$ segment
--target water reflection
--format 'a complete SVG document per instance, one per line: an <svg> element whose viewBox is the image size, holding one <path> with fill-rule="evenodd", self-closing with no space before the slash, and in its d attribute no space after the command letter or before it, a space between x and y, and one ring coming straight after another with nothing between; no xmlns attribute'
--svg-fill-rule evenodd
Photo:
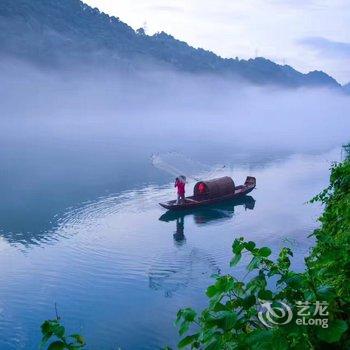
<svg viewBox="0 0 350 350"><path fill-rule="evenodd" d="M173 235L174 241L176 244L177 245L181 246L186 240L186 238L184 234L184 218L183 216L176 218L176 231Z"/></svg>
<svg viewBox="0 0 350 350"><path fill-rule="evenodd" d="M234 215L235 207L240 205L244 206L245 210L253 210L255 205L255 199L251 196L244 196L244 197L237 199L226 201L217 205L183 211L168 211L162 215L158 220L166 222L176 221L176 230L173 235L174 241L176 245L182 245L186 240L184 232L184 220L185 216L193 216L194 222L198 225L208 224L215 221L215 222L227 220L231 219Z"/></svg>
<svg viewBox="0 0 350 350"><path fill-rule="evenodd" d="M188 287L189 284L194 285L198 283L198 279L202 280L205 276L209 278L212 274L220 272L219 266L215 258L207 251L185 245L186 241L185 232L185 216L193 216L196 225L209 224L213 222L218 222L231 219L234 215L235 207L242 205L246 209L254 210L255 202L254 197L246 196L239 199L227 201L215 206L210 206L199 209L194 209L190 211L168 211L159 218L160 221L168 222L175 221L176 225L176 229L173 235L175 246L179 248L174 251L170 251L158 258L156 263L152 266L149 272L149 287L154 290L161 290L165 297L170 297L181 289Z"/></svg>

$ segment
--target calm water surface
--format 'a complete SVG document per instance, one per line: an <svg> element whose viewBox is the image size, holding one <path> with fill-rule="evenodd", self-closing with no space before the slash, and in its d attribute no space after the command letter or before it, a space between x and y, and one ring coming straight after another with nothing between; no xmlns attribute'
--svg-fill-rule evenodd
<svg viewBox="0 0 350 350"><path fill-rule="evenodd" d="M1 350L20 349L37 349L40 337L39 326L43 320L54 317L54 302L58 304L58 311L68 329L85 335L90 349L114 349L117 345L124 349L155 349L167 344L174 346L178 339L173 323L176 312L180 307L190 306L200 308L206 305L204 291L214 272L228 272L232 240L242 235L262 245L267 244L276 250L284 245L292 246L295 252L293 263L296 269L303 269L303 258L312 242L307 236L316 225L315 221L321 209L304 203L327 184L329 163L338 157L338 151L315 155L272 155L269 159L259 153L248 162L226 156L226 167L214 175L232 175L237 184L244 182L246 174L257 177L257 187L248 198L184 215L168 215L157 204L174 196L172 177L152 167L148 158L150 147L142 152L134 152L121 143L115 148L112 144L96 142L83 150L76 147L66 151L59 146L50 144L51 150L41 149L33 141L30 150L11 149L12 157L8 157L9 173L2 173L2 184L0 260L0 346ZM235 268L234 273L241 275L243 266ZM205 158L207 164L214 166L214 159ZM188 183L189 192L193 183Z"/></svg>

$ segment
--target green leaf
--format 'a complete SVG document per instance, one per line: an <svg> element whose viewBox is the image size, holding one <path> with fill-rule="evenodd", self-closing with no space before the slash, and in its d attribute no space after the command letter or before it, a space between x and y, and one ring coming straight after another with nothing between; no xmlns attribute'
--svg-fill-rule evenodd
<svg viewBox="0 0 350 350"><path fill-rule="evenodd" d="M244 248L243 238L242 237L238 239L235 239L232 245L232 252L235 254L240 254L241 252Z"/></svg>
<svg viewBox="0 0 350 350"><path fill-rule="evenodd" d="M52 343L51 343L47 350L64 350L65 348L65 344L61 341L56 341Z"/></svg>
<svg viewBox="0 0 350 350"><path fill-rule="evenodd" d="M318 338L328 343L333 343L339 341L344 332L348 329L347 323L345 321L341 320L335 320L329 324L328 328L320 328L318 332Z"/></svg>
<svg viewBox="0 0 350 350"><path fill-rule="evenodd" d="M304 296L304 300L307 301L311 301L315 300L316 297L313 291L311 290L307 290L303 292Z"/></svg>
<svg viewBox="0 0 350 350"><path fill-rule="evenodd" d="M234 292L239 296L242 296L244 293L244 286L245 286L243 282L236 282L234 285L234 290L233 288Z"/></svg>
<svg viewBox="0 0 350 350"><path fill-rule="evenodd" d="M230 330L235 326L237 319L237 314L231 311L222 311L225 312L225 315L223 319L223 324L222 328L226 331Z"/></svg>
<svg viewBox="0 0 350 350"><path fill-rule="evenodd" d="M239 254L235 254L233 258L231 259L230 264L231 267L235 266L240 260L242 256L240 253Z"/></svg>
<svg viewBox="0 0 350 350"><path fill-rule="evenodd" d="M264 247L260 248L258 252L259 256L265 257L269 257L267 256L271 255L271 249L267 247Z"/></svg>
<svg viewBox="0 0 350 350"><path fill-rule="evenodd" d="M271 291L269 290L260 290L258 293L258 297L263 300L267 300L265 301L271 300L273 299L273 295Z"/></svg>
<svg viewBox="0 0 350 350"><path fill-rule="evenodd" d="M178 348L180 349L186 347L186 346L191 344L195 341L197 340L198 336L198 334L194 334L194 335L187 336L181 340L178 344Z"/></svg>
<svg viewBox="0 0 350 350"><path fill-rule="evenodd" d="M254 249L256 245L253 241L250 241L245 243L245 247L248 251L252 252Z"/></svg>
<svg viewBox="0 0 350 350"><path fill-rule="evenodd" d="M175 325L176 325L181 321L182 317L182 310L184 309L179 309L177 313L177 316L175 321Z"/></svg>
<svg viewBox="0 0 350 350"><path fill-rule="evenodd" d="M216 331L216 329L207 327L203 328L205 329L201 329L201 332L199 334L198 341L202 343L206 343L211 340Z"/></svg>
<svg viewBox="0 0 350 350"><path fill-rule="evenodd" d="M292 256L293 258L293 253L291 249L286 247L285 247L282 249L285 254L288 255Z"/></svg>
<svg viewBox="0 0 350 350"><path fill-rule="evenodd" d="M190 322L186 321L184 321L181 325L179 329L179 335L182 335L187 332L189 328Z"/></svg>
<svg viewBox="0 0 350 350"><path fill-rule="evenodd" d="M216 285L212 285L208 287L206 291L206 295L210 298L217 294L218 292L215 286Z"/></svg>
<svg viewBox="0 0 350 350"><path fill-rule="evenodd" d="M320 286L317 290L317 295L324 300L328 300L332 298L333 297L335 293L334 288L333 288L329 286Z"/></svg>
<svg viewBox="0 0 350 350"><path fill-rule="evenodd" d="M219 302L215 303L215 304L213 308L213 311L217 312L222 311L227 311L227 306Z"/></svg>
<svg viewBox="0 0 350 350"><path fill-rule="evenodd" d="M177 317L175 323L176 324L177 324L182 320L190 322L193 322L196 316L196 312L193 309L189 308L183 308L185 309L180 309L177 313Z"/></svg>
<svg viewBox="0 0 350 350"><path fill-rule="evenodd" d="M185 308L187 309L183 309L183 313L182 316L185 320L189 322L193 322L196 316L196 313L193 309L189 308Z"/></svg>
<svg viewBox="0 0 350 350"><path fill-rule="evenodd" d="M219 336L215 334L208 343L205 348L205 350L222 350L222 344L221 344Z"/></svg>
<svg viewBox="0 0 350 350"><path fill-rule="evenodd" d="M245 289L251 291L249 292L258 291L266 288L266 283L267 285L266 279L263 273L259 273L259 275L253 278L248 282Z"/></svg>
<svg viewBox="0 0 350 350"><path fill-rule="evenodd" d="M243 300L243 305L245 309L247 309L254 305L256 302L256 297L254 295L250 295L248 296L244 299Z"/></svg>
<svg viewBox="0 0 350 350"><path fill-rule="evenodd" d="M220 311L212 314L212 317L215 319L223 319L227 317L231 317L233 315L236 319L236 315L233 311L223 310L224 311Z"/></svg>
<svg viewBox="0 0 350 350"><path fill-rule="evenodd" d="M264 349L264 347L260 346L263 344L270 343L273 335L273 333L271 329L267 330L256 330L250 333L248 337L246 339L246 343L252 347L252 345L257 345L256 349Z"/></svg>
<svg viewBox="0 0 350 350"><path fill-rule="evenodd" d="M63 337L65 333L65 329L62 325L58 324L54 326L52 330L53 330L53 332L58 338L62 338Z"/></svg>
<svg viewBox="0 0 350 350"><path fill-rule="evenodd" d="M233 290L235 286L235 280L233 276L229 275L224 275L217 279L215 286L218 291L218 293L225 293Z"/></svg>
<svg viewBox="0 0 350 350"><path fill-rule="evenodd" d="M261 259L262 258L254 256L256 257L253 257L251 261L250 262L247 267L248 271L251 271L257 268L259 265L261 261Z"/></svg>
<svg viewBox="0 0 350 350"><path fill-rule="evenodd" d="M52 321L46 320L41 326L42 335L43 334L52 334L52 329L51 325Z"/></svg>
<svg viewBox="0 0 350 350"><path fill-rule="evenodd" d="M208 312L205 317L205 320L209 326L213 328L212 329L220 328L224 330L225 331L227 331L233 328L236 323L237 319L237 315L234 311L222 310L224 311L215 312L211 312L213 311Z"/></svg>
<svg viewBox="0 0 350 350"><path fill-rule="evenodd" d="M296 273L290 272L287 276L282 282L285 282L289 287L297 289L301 288L302 285L305 280L305 276L304 275L300 273Z"/></svg>

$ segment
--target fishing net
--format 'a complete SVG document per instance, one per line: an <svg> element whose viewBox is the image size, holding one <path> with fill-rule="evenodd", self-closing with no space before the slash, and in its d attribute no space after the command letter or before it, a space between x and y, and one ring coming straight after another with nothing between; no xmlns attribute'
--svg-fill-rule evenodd
<svg viewBox="0 0 350 350"><path fill-rule="evenodd" d="M210 166L202 163L177 152L169 152L161 154L158 153L151 156L151 162L154 167L167 173L175 177L184 176L186 181L186 177L196 181L200 181L215 177L225 166L221 165L217 166Z"/></svg>

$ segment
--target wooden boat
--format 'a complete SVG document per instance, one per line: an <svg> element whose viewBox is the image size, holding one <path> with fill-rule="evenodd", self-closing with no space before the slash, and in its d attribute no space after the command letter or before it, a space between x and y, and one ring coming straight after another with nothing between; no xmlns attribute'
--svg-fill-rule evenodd
<svg viewBox="0 0 350 350"><path fill-rule="evenodd" d="M194 192L193 196L186 197L182 203L177 203L177 200L173 200L159 204L164 208L170 210L180 210L197 208L197 207L215 204L226 200L239 198L251 192L256 186L256 181L255 177L248 176L244 184L236 187L231 177L223 177L207 181L199 181L194 187Z"/></svg>

